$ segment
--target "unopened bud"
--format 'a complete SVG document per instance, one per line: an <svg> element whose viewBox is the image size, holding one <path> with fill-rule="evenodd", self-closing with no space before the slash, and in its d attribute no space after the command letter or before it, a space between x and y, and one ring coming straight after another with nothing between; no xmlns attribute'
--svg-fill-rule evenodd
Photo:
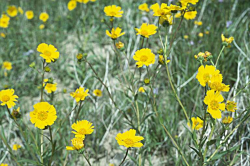
<svg viewBox="0 0 250 166"><path fill-rule="evenodd" d="M50 72L51 71L50 67L46 66L44 69L45 72Z"/></svg>

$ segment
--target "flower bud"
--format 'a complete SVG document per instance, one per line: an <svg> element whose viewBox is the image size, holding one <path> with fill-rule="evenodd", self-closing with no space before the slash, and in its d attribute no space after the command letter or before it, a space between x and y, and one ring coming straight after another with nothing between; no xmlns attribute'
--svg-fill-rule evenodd
<svg viewBox="0 0 250 166"><path fill-rule="evenodd" d="M147 86L150 82L150 79L149 78L145 78L144 81L144 82Z"/></svg>
<svg viewBox="0 0 250 166"><path fill-rule="evenodd" d="M29 67L34 68L35 68L35 64L36 66L35 62L32 62L29 66Z"/></svg>
<svg viewBox="0 0 250 166"><path fill-rule="evenodd" d="M44 69L45 72L50 72L51 71L50 67L46 66Z"/></svg>

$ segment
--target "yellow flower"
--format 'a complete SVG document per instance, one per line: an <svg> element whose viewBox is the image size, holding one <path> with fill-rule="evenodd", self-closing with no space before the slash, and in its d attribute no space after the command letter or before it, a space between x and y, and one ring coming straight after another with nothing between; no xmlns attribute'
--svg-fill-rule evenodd
<svg viewBox="0 0 250 166"><path fill-rule="evenodd" d="M18 144L14 144L12 149L16 151L20 148L22 147Z"/></svg>
<svg viewBox="0 0 250 166"><path fill-rule="evenodd" d="M167 16L160 17L160 20L159 22L162 26L166 20L170 26L171 25L173 24L173 16L169 15L165 15Z"/></svg>
<svg viewBox="0 0 250 166"><path fill-rule="evenodd" d="M33 11L31 10L27 11L26 10L25 16L26 14L26 18L30 20L31 19L33 19L34 15Z"/></svg>
<svg viewBox="0 0 250 166"><path fill-rule="evenodd" d="M192 129L198 130L202 128L203 128L203 120L201 120L198 116L197 118L193 117L191 118L192 122Z"/></svg>
<svg viewBox="0 0 250 166"><path fill-rule="evenodd" d="M80 3L82 3L86 4L90 1L95 2L97 0L76 0Z"/></svg>
<svg viewBox="0 0 250 166"><path fill-rule="evenodd" d="M57 119L56 110L53 105L48 104L50 103L45 102L41 102L39 103L38 103L33 106L34 108L35 109L31 112L30 113L30 120L32 124L35 124L35 128L36 127L40 129L43 129L47 126L51 126L55 121Z"/></svg>
<svg viewBox="0 0 250 166"><path fill-rule="evenodd" d="M43 24L42 23L39 27L39 29L42 29L40 30L44 29L45 25Z"/></svg>
<svg viewBox="0 0 250 166"><path fill-rule="evenodd" d="M194 21L194 24L200 26L203 24L202 21Z"/></svg>
<svg viewBox="0 0 250 166"><path fill-rule="evenodd" d="M119 42L115 44L117 49L120 49L124 47L124 42L123 44L120 40Z"/></svg>
<svg viewBox="0 0 250 166"><path fill-rule="evenodd" d="M200 32L198 35L199 37L203 37L203 33Z"/></svg>
<svg viewBox="0 0 250 166"><path fill-rule="evenodd" d="M8 164L6 164L2 163L1 165L0 163L0 166L8 166Z"/></svg>
<svg viewBox="0 0 250 166"><path fill-rule="evenodd" d="M163 64L161 65L165 64L164 60L164 56L163 55L159 55L158 63ZM167 60L167 65L170 61L171 60Z"/></svg>
<svg viewBox="0 0 250 166"><path fill-rule="evenodd" d="M162 3L160 7L158 3L156 3L154 4L149 8L152 9L154 13L153 16L156 16L161 17L162 15L162 17L166 15L171 15L171 11L166 8L168 7L166 3Z"/></svg>
<svg viewBox="0 0 250 166"><path fill-rule="evenodd" d="M40 14L39 19L43 21L44 22L45 22L49 19L49 15L45 12L44 12Z"/></svg>
<svg viewBox="0 0 250 166"><path fill-rule="evenodd" d="M213 75L208 83L209 87L213 90L217 91L221 91L228 92L230 88L229 89L229 85L224 85L226 84L222 83L222 80L223 78L221 74L216 74L214 75Z"/></svg>
<svg viewBox="0 0 250 166"><path fill-rule="evenodd" d="M68 10L72 11L73 10L76 8L77 4L77 2L75 0L71 0L69 1L67 7L68 5Z"/></svg>
<svg viewBox="0 0 250 166"><path fill-rule="evenodd" d="M130 130L123 133L118 133L116 137L116 139L119 145L124 146L128 148L133 147L142 147L143 145L140 141L144 139L142 136L135 136L136 132L136 130L132 129L130 129Z"/></svg>
<svg viewBox="0 0 250 166"><path fill-rule="evenodd" d="M225 38L225 37L222 33L221 36L222 42L225 42L229 44L233 42L232 41L234 40L234 37Z"/></svg>
<svg viewBox="0 0 250 166"><path fill-rule="evenodd" d="M175 18L179 18L183 15L180 13L176 13L175 16Z"/></svg>
<svg viewBox="0 0 250 166"><path fill-rule="evenodd" d="M59 52L57 52L57 50L53 45L49 45L45 43L42 43L38 45L37 50L37 51L41 53L40 56L43 57L46 61L46 63L51 63L51 61L54 62L56 58L57 60L59 57Z"/></svg>
<svg viewBox="0 0 250 166"><path fill-rule="evenodd" d="M121 33L122 29L118 27L116 29L112 28L111 33L107 30L106 31L106 35L110 37L115 40L116 39L121 36L125 34L125 32Z"/></svg>
<svg viewBox="0 0 250 166"><path fill-rule="evenodd" d="M181 4L185 6L189 3L192 3L194 5L200 0L180 0Z"/></svg>
<svg viewBox="0 0 250 166"><path fill-rule="evenodd" d="M236 109L237 111L237 103L233 101L227 101L226 106L226 110L231 112L235 112Z"/></svg>
<svg viewBox="0 0 250 166"><path fill-rule="evenodd" d="M144 93L145 91L146 90L142 87L141 86L138 90L139 92Z"/></svg>
<svg viewBox="0 0 250 166"><path fill-rule="evenodd" d="M88 91L89 91L87 88L85 92L83 87L79 87L76 91L71 93L70 95L74 98L75 98L76 102L80 102L78 101L83 100L81 101L85 100L85 97L89 96Z"/></svg>
<svg viewBox="0 0 250 166"><path fill-rule="evenodd" d="M16 95L14 95L14 89L8 89L6 90L1 90L0 93L0 98L1 104L2 106L7 105L8 108L11 108L16 105L15 102L16 101L18 101L15 99L19 97Z"/></svg>
<svg viewBox="0 0 250 166"><path fill-rule="evenodd" d="M98 89L95 89L93 92L94 95L98 97L101 97L102 95L102 91Z"/></svg>
<svg viewBox="0 0 250 166"><path fill-rule="evenodd" d="M23 14L23 9L20 7L18 7L18 12L21 14Z"/></svg>
<svg viewBox="0 0 250 166"><path fill-rule="evenodd" d="M233 120L234 119L230 116L226 117L224 117L222 121L222 123L226 124L230 124Z"/></svg>
<svg viewBox="0 0 250 166"><path fill-rule="evenodd" d="M18 10L17 10L16 6L8 6L7 13L10 17L14 17L18 14Z"/></svg>
<svg viewBox="0 0 250 166"><path fill-rule="evenodd" d="M13 109L13 111L11 113L12 117L15 118L19 118L21 116L20 111L20 107L16 108L18 109Z"/></svg>
<svg viewBox="0 0 250 166"><path fill-rule="evenodd" d="M150 24L144 23L142 24L140 29L136 28L134 29L137 31L137 35L139 35L139 34L144 37L149 38L149 36L150 36L156 33L157 26L153 25L155 24Z"/></svg>
<svg viewBox="0 0 250 166"><path fill-rule="evenodd" d="M190 20L191 18L191 20L195 18L197 14L197 11L189 11L185 13L184 16L185 19Z"/></svg>
<svg viewBox="0 0 250 166"><path fill-rule="evenodd" d="M82 138L73 138L71 141L73 146L66 146L66 150L79 150L83 148L84 146L84 142L83 144L84 139Z"/></svg>
<svg viewBox="0 0 250 166"><path fill-rule="evenodd" d="M0 27L3 28L8 28L9 24L9 22L10 18L5 14L2 14L0 20Z"/></svg>
<svg viewBox="0 0 250 166"><path fill-rule="evenodd" d="M207 94L204 100L204 103L209 106L208 107L207 111L211 114L211 116L215 119L219 119L221 118L221 114L220 110L225 110L225 104L220 102L223 102L224 98L223 97L218 90L216 93L214 90L210 90L206 92L208 93Z"/></svg>
<svg viewBox="0 0 250 166"><path fill-rule="evenodd" d="M155 62L155 54L153 54L149 48L143 48L143 49L136 51L134 56L133 57L134 60L137 61L136 64L138 68L142 67L144 65L149 66L150 64L154 64Z"/></svg>
<svg viewBox="0 0 250 166"><path fill-rule="evenodd" d="M148 11L150 11L148 7L148 4L146 3L142 3L144 4L139 5L138 9L142 11L150 12Z"/></svg>
<svg viewBox="0 0 250 166"><path fill-rule="evenodd" d="M150 79L149 78L145 78L144 81L145 84L149 84L150 83Z"/></svg>
<svg viewBox="0 0 250 166"><path fill-rule="evenodd" d="M205 67L202 65L201 65L198 70L198 73L196 77L202 86L205 87L206 85L206 83L210 82L212 76L216 74L219 74L220 72L221 71L217 70L216 69L214 66L210 65L206 65Z"/></svg>
<svg viewBox="0 0 250 166"><path fill-rule="evenodd" d="M205 31L205 35L206 33L208 36L209 32L210 31Z"/></svg>
<svg viewBox="0 0 250 166"><path fill-rule="evenodd" d="M109 166L116 166L112 163L110 163Z"/></svg>
<svg viewBox="0 0 250 166"><path fill-rule="evenodd" d="M182 9L180 6L169 4L171 5L165 8L169 10L172 11L178 11Z"/></svg>
<svg viewBox="0 0 250 166"><path fill-rule="evenodd" d="M10 70L12 69L12 63L7 61L4 61L2 67L3 69Z"/></svg>
<svg viewBox="0 0 250 166"><path fill-rule="evenodd" d="M184 38L187 39L190 37L188 35L184 35Z"/></svg>
<svg viewBox="0 0 250 166"><path fill-rule="evenodd" d="M115 17L119 17L117 18L122 17L123 11L122 11L120 6L112 5L110 6L106 6L104 9L104 13L105 11L106 16Z"/></svg>
<svg viewBox="0 0 250 166"><path fill-rule="evenodd" d="M94 126L91 125L93 124L86 120L82 120L80 121L75 122L77 123L72 124L71 128L75 130L76 131L72 131L72 133L74 133L76 138L83 138L84 140L85 136L86 135L92 134L94 130Z"/></svg>
<svg viewBox="0 0 250 166"><path fill-rule="evenodd" d="M47 82L50 81L48 79L44 79L43 87L44 85L45 87L45 91L46 89L47 93L51 93L56 91L57 87L56 88L57 84L55 82L54 84L52 83Z"/></svg>

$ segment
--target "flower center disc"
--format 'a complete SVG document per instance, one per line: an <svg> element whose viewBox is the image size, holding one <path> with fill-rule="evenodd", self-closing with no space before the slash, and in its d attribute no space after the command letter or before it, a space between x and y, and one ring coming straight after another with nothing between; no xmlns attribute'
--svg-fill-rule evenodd
<svg viewBox="0 0 250 166"><path fill-rule="evenodd" d="M124 141L127 145L131 145L134 144L133 140L129 139L125 139Z"/></svg>
<svg viewBox="0 0 250 166"><path fill-rule="evenodd" d="M213 100L214 101L211 101L210 105L213 110L217 110L219 107L219 103L217 101Z"/></svg>
<svg viewBox="0 0 250 166"><path fill-rule="evenodd" d="M147 61L148 57L144 55L142 57L141 55L140 61L145 62Z"/></svg>
<svg viewBox="0 0 250 166"><path fill-rule="evenodd" d="M9 101L10 99L10 97L6 95L5 94L2 98L2 101L5 102Z"/></svg>
<svg viewBox="0 0 250 166"><path fill-rule="evenodd" d="M85 129L83 128L82 127L79 131L79 133L85 135L87 133Z"/></svg>
<svg viewBox="0 0 250 166"><path fill-rule="evenodd" d="M45 121L47 119L48 115L49 114L45 111L41 111L38 113L38 117L37 118L42 121Z"/></svg>
<svg viewBox="0 0 250 166"><path fill-rule="evenodd" d="M47 56L51 56L51 52L50 51L46 51L43 53Z"/></svg>
<svg viewBox="0 0 250 166"><path fill-rule="evenodd" d="M203 79L207 82L210 78L210 77L209 73L205 73L203 76Z"/></svg>

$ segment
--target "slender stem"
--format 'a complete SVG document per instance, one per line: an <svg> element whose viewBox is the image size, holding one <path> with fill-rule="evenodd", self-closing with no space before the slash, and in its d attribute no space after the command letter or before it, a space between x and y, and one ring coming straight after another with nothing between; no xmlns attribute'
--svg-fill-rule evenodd
<svg viewBox="0 0 250 166"><path fill-rule="evenodd" d="M75 121L77 121L80 111L82 107L82 101L80 101L80 104L75 118Z"/></svg>
<svg viewBox="0 0 250 166"><path fill-rule="evenodd" d="M120 166L123 164L128 154L128 152L130 148L127 148L126 153L122 161L119 165Z"/></svg>
<svg viewBox="0 0 250 166"><path fill-rule="evenodd" d="M220 52L216 61L215 68L217 66L219 59L225 47L226 46L223 46Z"/></svg>
<svg viewBox="0 0 250 166"><path fill-rule="evenodd" d="M209 136L208 141L210 141L212 137L215 127L215 125L213 125ZM205 161L206 155L208 149L208 145L207 144L203 155L203 161Z"/></svg>
<svg viewBox="0 0 250 166"><path fill-rule="evenodd" d="M84 154L83 152L83 155L89 166L91 166L91 164L89 160Z"/></svg>
<svg viewBox="0 0 250 166"><path fill-rule="evenodd" d="M142 37L142 40L140 48L141 50L143 48L144 40L145 37L140 36Z"/></svg>
<svg viewBox="0 0 250 166"><path fill-rule="evenodd" d="M52 147L52 152L51 157L49 162L49 166L50 166L53 160L54 150L55 149L53 141L52 130L50 125L49 127L50 139Z"/></svg>

